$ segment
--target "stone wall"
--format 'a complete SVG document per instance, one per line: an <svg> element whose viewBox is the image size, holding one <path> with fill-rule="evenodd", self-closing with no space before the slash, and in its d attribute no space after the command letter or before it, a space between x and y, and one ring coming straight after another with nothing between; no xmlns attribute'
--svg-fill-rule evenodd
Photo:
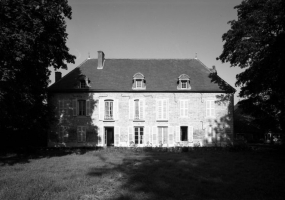
<svg viewBox="0 0 285 200"><path fill-rule="evenodd" d="M158 147L159 143L154 143L153 136L156 127L161 126L168 127L168 130L172 132L175 139L174 143L166 146L185 145L196 146L224 145L229 142L232 142L233 136L233 95L229 94L228 100L220 100L218 93L141 93L78 93L74 94L68 93L54 93L49 102L55 106L57 121L51 128L49 139L49 146L104 146L104 127L114 127L115 137L119 138L114 146L130 146L129 134L130 128L139 126L144 127L145 133L145 137L149 137L148 142L140 146L153 145ZM116 99L118 102L118 119L110 121L99 120L99 99ZM136 121L129 119L129 99L138 98L145 100L145 120L141 121ZM81 99L90 100L91 104L91 111L90 116L73 116L73 111L72 100ZM168 99L169 103L169 116L168 120L160 121L156 121L156 99ZM176 138L176 134L180 134L180 126L189 126L193 127L193 141L189 142L181 142L177 143ZM188 117L180 118L179 99L185 99L189 100ZM206 117L206 100L215 100L215 117ZM78 142L77 126L82 126L86 127L86 142ZM59 111L59 100L65 100L65 107L64 111ZM61 131L63 126L66 131Z"/></svg>

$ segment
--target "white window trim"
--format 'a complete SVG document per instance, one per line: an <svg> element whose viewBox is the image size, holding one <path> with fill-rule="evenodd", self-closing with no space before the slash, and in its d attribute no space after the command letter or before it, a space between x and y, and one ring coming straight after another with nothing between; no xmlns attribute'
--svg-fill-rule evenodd
<svg viewBox="0 0 285 200"><path fill-rule="evenodd" d="M169 117L169 100L167 99L156 99L156 120L159 121L168 121ZM159 114L159 102L161 102L161 119L159 116L160 112ZM166 108L164 108L164 100L166 103Z"/></svg>
<svg viewBox="0 0 285 200"><path fill-rule="evenodd" d="M217 100L213 99L208 99L206 100L205 111L206 109L205 114L206 118L216 118L215 100L216 101ZM211 106L211 102L213 102L213 107ZM207 110L209 110L209 114L207 114ZM208 107L207 104L208 105L210 105L209 109Z"/></svg>
<svg viewBox="0 0 285 200"><path fill-rule="evenodd" d="M182 118L188 118L189 116L189 100L185 99L180 99L179 102L179 117ZM182 108L184 111L181 111ZM183 109L182 107L183 104ZM182 113L184 114L181 114Z"/></svg>
<svg viewBox="0 0 285 200"><path fill-rule="evenodd" d="M119 100L114 98L101 98L103 99L99 99L99 120L102 121L114 121L118 120L119 112ZM107 100L113 101L113 118L111 119L105 119L105 101L109 101Z"/></svg>
<svg viewBox="0 0 285 200"><path fill-rule="evenodd" d="M144 146L145 144L145 127L143 126L134 126L133 129L133 133L134 135L133 136L135 145L138 146ZM143 128L143 135L142 133L143 137L142 140L142 144L140 144L140 135L137 137L139 137L138 140L138 144L135 143L135 133L136 135L135 130L137 128Z"/></svg>
<svg viewBox="0 0 285 200"><path fill-rule="evenodd" d="M145 121L145 109L146 111L145 106L146 108L145 103L145 99L143 98L133 98L135 99L130 99L129 102L129 119L135 121ZM136 101L138 101L138 112L139 118L136 118Z"/></svg>

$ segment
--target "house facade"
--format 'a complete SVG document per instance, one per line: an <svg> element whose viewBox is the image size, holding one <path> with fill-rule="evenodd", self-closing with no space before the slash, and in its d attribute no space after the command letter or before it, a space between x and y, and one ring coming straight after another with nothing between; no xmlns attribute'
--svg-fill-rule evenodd
<svg viewBox="0 0 285 200"><path fill-rule="evenodd" d="M56 82L49 89L49 103L53 105L58 121L51 127L48 144L50 147L59 146L73 147L90 146L118 146L123 147L136 146L141 147L150 146L154 147L159 146L167 147L180 146L222 146L233 141L233 97L234 89L218 77L216 70L205 66L199 59L106 59L103 52L99 50L97 59L88 59L61 79L61 73L56 71Z"/></svg>

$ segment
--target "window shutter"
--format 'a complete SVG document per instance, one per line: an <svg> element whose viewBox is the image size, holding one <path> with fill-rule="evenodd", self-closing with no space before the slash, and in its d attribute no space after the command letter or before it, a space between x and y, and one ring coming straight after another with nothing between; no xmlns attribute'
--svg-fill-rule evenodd
<svg viewBox="0 0 285 200"><path fill-rule="evenodd" d="M86 142L86 127L82 127L82 134L81 135L82 139L81 140L82 142Z"/></svg>
<svg viewBox="0 0 285 200"><path fill-rule="evenodd" d="M210 102L208 99L206 102L206 116L209 117L210 115Z"/></svg>
<svg viewBox="0 0 285 200"><path fill-rule="evenodd" d="M163 143L162 129L163 128L159 127L157 129L157 143L159 144Z"/></svg>
<svg viewBox="0 0 285 200"><path fill-rule="evenodd" d="M211 113L211 116L214 117L215 115L215 104L214 100L212 101L210 101L211 112L210 110Z"/></svg>
<svg viewBox="0 0 285 200"><path fill-rule="evenodd" d="M180 126L176 126L176 132L175 130L176 136L176 140L175 138L176 142L180 142Z"/></svg>
<svg viewBox="0 0 285 200"><path fill-rule="evenodd" d="M103 120L104 118L104 100L103 99L99 99L99 120Z"/></svg>
<svg viewBox="0 0 285 200"><path fill-rule="evenodd" d="M130 126L128 128L128 138L129 144L130 146L132 141L134 144L134 139L133 128L134 127Z"/></svg>
<svg viewBox="0 0 285 200"><path fill-rule="evenodd" d="M134 99L129 99L129 119L132 120L134 119Z"/></svg>
<svg viewBox="0 0 285 200"><path fill-rule="evenodd" d="M139 111L140 117L139 115L140 119L144 119L145 117L144 118L145 114L145 100L144 99L140 99L139 102L140 106L139 107L140 110Z"/></svg>
<svg viewBox="0 0 285 200"><path fill-rule="evenodd" d="M183 103L185 103L181 100L180 99L179 103L180 117L183 117L183 106L184 108Z"/></svg>
<svg viewBox="0 0 285 200"><path fill-rule="evenodd" d="M188 141L192 143L193 141L193 126L188 126Z"/></svg>
<svg viewBox="0 0 285 200"><path fill-rule="evenodd" d="M99 130L99 131L98 135L99 133L98 138L98 144L102 145L103 147L104 141L104 128L102 125Z"/></svg>
<svg viewBox="0 0 285 200"><path fill-rule="evenodd" d="M82 131L81 127L77 127L77 141L80 142L81 142L81 129Z"/></svg>
<svg viewBox="0 0 285 200"><path fill-rule="evenodd" d="M86 100L86 116L90 116L90 109L91 111L90 106L90 100Z"/></svg>
<svg viewBox="0 0 285 200"><path fill-rule="evenodd" d="M156 100L156 119L159 120L162 118L162 104L161 100Z"/></svg>
<svg viewBox="0 0 285 200"><path fill-rule="evenodd" d="M157 127L153 126L155 127L152 127L152 137L153 145L156 145L157 143Z"/></svg>
<svg viewBox="0 0 285 200"><path fill-rule="evenodd" d="M168 114L167 110L168 112L167 107L167 103L168 105L167 100L163 100L162 103L163 110L163 114L162 118L165 119L167 119Z"/></svg>
<svg viewBox="0 0 285 200"><path fill-rule="evenodd" d="M169 139L168 143L172 146L174 143L174 127L170 126L169 129L169 135L168 133L169 137L168 139Z"/></svg>
<svg viewBox="0 0 285 200"><path fill-rule="evenodd" d="M73 116L77 116L77 108L76 103L77 105L77 99L73 99L72 102L72 104Z"/></svg>
<svg viewBox="0 0 285 200"><path fill-rule="evenodd" d="M166 109L165 107L166 114L166 118L165 119L169 120L169 99L167 99L166 102Z"/></svg>
<svg viewBox="0 0 285 200"><path fill-rule="evenodd" d="M115 146L119 146L120 142L120 127L116 126L115 127L115 131L114 138Z"/></svg>
<svg viewBox="0 0 285 200"><path fill-rule="evenodd" d="M187 100L185 101L184 102L184 117L188 117L188 111L189 101Z"/></svg>
<svg viewBox="0 0 285 200"><path fill-rule="evenodd" d="M144 136L144 143L145 145L149 145L150 141L149 140L150 133L149 135L149 127L145 127Z"/></svg>
<svg viewBox="0 0 285 200"><path fill-rule="evenodd" d="M119 100L117 99L114 100L114 106L113 104L114 108L113 107L114 110L114 120L118 120L119 118Z"/></svg>

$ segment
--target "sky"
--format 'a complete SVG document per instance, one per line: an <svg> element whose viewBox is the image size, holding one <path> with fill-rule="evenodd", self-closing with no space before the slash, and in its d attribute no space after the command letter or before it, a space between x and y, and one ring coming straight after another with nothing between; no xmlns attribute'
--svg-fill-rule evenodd
<svg viewBox="0 0 285 200"><path fill-rule="evenodd" d="M215 59L222 53L223 47L222 35L230 29L230 25L226 22L237 19L237 12L234 6L240 4L242 0L68 0L69 4L72 8L72 19L66 21L68 37L67 44L71 54L76 56L75 64L68 64L68 70L60 70L63 76L81 64L90 55L91 58L97 58L97 51L104 51L106 59L111 58L131 58L188 59L197 58L208 67L215 65L219 76L236 89L235 98L235 105L240 98L238 96L239 88L235 87L236 75L243 71L237 67L230 67L230 63L223 63ZM51 83L54 82L54 70L50 76Z"/></svg>

